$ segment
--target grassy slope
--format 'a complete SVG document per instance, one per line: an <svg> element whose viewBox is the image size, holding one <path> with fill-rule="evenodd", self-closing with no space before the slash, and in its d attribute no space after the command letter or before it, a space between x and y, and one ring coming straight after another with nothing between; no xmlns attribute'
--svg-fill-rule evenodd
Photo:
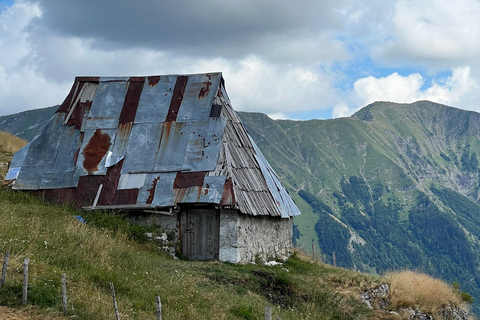
<svg viewBox="0 0 480 320"><path fill-rule="evenodd" d="M474 228L480 218L475 214L460 218L460 213L450 208L452 204L432 193L431 186L439 186L456 191L455 202L462 202L464 195L475 202L479 197L479 166L468 169L461 160L466 151L469 158L475 155L480 156L480 140L476 137L480 131L480 114L422 101L411 105L404 105L380 102L365 108L352 117L332 120L291 121L287 120L274 121L256 114L241 114L242 120L275 170L292 194L303 189L331 208L334 215L358 234L366 241L366 245L354 245L355 253L347 253L348 232L332 246L319 236L319 246L328 251L336 250L338 262L338 250L343 249L344 264L368 272L376 271L383 272L389 269L416 268L451 281L458 281L480 300L479 278L472 279L470 271L464 265L480 266L480 232ZM315 226L322 212L311 207L306 214L294 220L305 239L300 239L298 243L308 246L312 238L311 226ZM356 193L360 189L353 189L343 205L333 196L334 192L345 195L340 184L353 176L365 182L367 193ZM423 213L419 201L424 193L430 200L431 214ZM455 237L444 238L443 247L437 246L436 233L450 235L447 230L454 231ZM374 190L379 187L382 206L374 198ZM466 236L457 233L459 224L464 229ZM418 228L430 221L428 231ZM341 232L343 227L337 226L335 230ZM299 206L309 208L303 201ZM357 228L362 222L366 223L361 229ZM480 303L474 306L480 311ZM444 221L441 228L438 223ZM356 217L351 216L355 211Z"/></svg>
<svg viewBox="0 0 480 320"><path fill-rule="evenodd" d="M112 317L112 311L109 282L114 282L121 314L126 318L141 319L155 315L154 298L156 294L161 295L164 319L212 319L212 314L217 319L261 319L265 305L274 305L274 315L286 319L361 319L370 314L364 305L350 297L359 294L360 290L378 283L382 279L342 269L306 262L298 258L291 258L285 265L289 272L279 267L265 267L253 265L242 266L213 262L192 262L175 260L159 251L152 243L142 243L129 238L129 226L111 216L103 221L104 228L94 228L94 222L84 225L72 216L78 213L67 207L51 205L25 194L2 189L0 193L1 210L0 215L0 252L11 251L10 269L7 284L0 292L0 304L16 306L20 304L22 275L12 270L21 270L21 263L25 257L31 257L30 275L33 279L30 287L31 303L60 310L61 304L59 295L60 273L65 272L68 278L70 313L84 319L107 319ZM345 292L345 296L334 293L338 291Z"/></svg>

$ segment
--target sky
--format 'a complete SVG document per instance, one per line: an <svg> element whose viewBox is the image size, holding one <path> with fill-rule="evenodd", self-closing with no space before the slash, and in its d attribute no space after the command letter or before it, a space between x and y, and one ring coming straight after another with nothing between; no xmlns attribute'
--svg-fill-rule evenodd
<svg viewBox="0 0 480 320"><path fill-rule="evenodd" d="M90 0L65 1L51 0L0 0L0 116L60 104L68 93L76 76L136 76L222 72L231 102L235 110L265 113L274 119L327 119L349 116L359 109L375 101L409 103L420 100L428 100L467 110L480 111L480 0L298 0L294 1L274 0L126 0L122 1Z"/></svg>

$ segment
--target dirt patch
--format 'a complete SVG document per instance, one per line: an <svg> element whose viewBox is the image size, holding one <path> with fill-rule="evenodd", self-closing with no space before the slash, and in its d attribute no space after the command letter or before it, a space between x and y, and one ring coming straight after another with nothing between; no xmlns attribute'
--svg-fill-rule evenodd
<svg viewBox="0 0 480 320"><path fill-rule="evenodd" d="M65 319L65 318L55 313L50 313L47 311L41 311L35 308L31 307L26 307L21 309L17 309L3 306L0 306L0 319L5 320L42 320L47 319L56 320Z"/></svg>

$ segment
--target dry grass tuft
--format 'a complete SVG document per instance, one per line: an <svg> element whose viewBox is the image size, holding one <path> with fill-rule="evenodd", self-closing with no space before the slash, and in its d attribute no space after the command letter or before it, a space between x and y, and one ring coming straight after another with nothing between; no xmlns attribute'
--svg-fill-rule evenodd
<svg viewBox="0 0 480 320"><path fill-rule="evenodd" d="M22 139L8 133L1 131L0 132L0 147L3 151L8 153L13 154L24 146L28 143L26 140Z"/></svg>
<svg viewBox="0 0 480 320"><path fill-rule="evenodd" d="M460 298L453 287L437 279L431 277L425 274L418 273L411 271L402 271L387 274L386 277L390 279L392 296L391 301L392 306L396 309L411 307L418 307L423 311L435 315L444 305L461 306L462 302Z"/></svg>

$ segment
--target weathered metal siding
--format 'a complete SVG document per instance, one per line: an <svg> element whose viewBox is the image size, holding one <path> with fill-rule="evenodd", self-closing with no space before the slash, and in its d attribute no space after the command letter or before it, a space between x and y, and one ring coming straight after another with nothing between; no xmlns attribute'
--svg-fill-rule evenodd
<svg viewBox="0 0 480 320"><path fill-rule="evenodd" d="M74 198L78 206L96 206L100 208L142 209L200 203L236 208L245 214L290 217L300 213L264 158L249 136L232 108L220 73L208 74L110 78L78 77L65 101L35 139L15 155L7 178L14 181L14 189L33 190L49 190L48 197L57 194L59 198Z"/></svg>

